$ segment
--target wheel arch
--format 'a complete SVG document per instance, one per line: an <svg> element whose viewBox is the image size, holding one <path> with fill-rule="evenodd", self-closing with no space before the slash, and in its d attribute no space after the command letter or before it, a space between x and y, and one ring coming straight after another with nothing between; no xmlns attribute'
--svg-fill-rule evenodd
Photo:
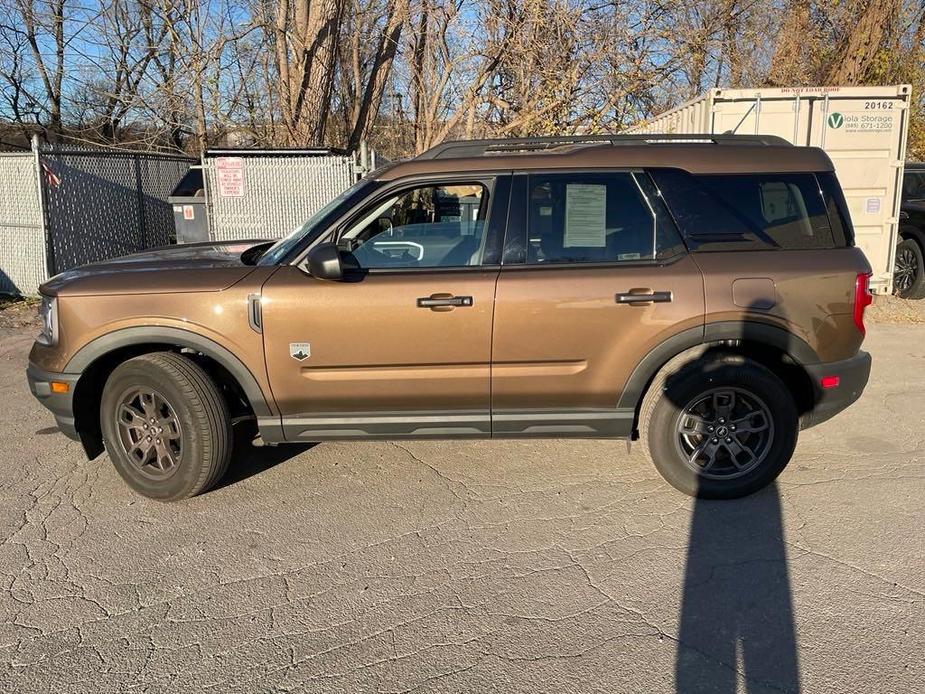
<svg viewBox="0 0 925 694"><path fill-rule="evenodd" d="M666 339L649 352L636 366L630 376L618 402L617 408L634 409L634 432L638 424L641 406L649 389L660 372L672 361L688 352L693 360L708 350L713 349L740 354L766 366L783 378L794 394L801 415L813 409L817 396L810 376L803 366L820 362L818 355L803 339L777 326L751 321L721 321L685 330Z"/></svg>
<svg viewBox="0 0 925 694"><path fill-rule="evenodd" d="M913 225L908 224L904 225L901 225L899 229L899 239L898 243L902 241L911 239L917 241L917 242L925 255L925 230Z"/></svg>
<svg viewBox="0 0 925 694"><path fill-rule="evenodd" d="M101 395L107 378L118 365L129 359L142 354L160 351L188 350L201 355L229 377L240 390L255 417L274 417L271 405L253 374L233 353L213 340L193 332L177 328L141 326L121 329L94 339L75 353L65 367L64 372L80 375L74 390L75 426L88 456L92 459L103 451L98 412Z"/></svg>

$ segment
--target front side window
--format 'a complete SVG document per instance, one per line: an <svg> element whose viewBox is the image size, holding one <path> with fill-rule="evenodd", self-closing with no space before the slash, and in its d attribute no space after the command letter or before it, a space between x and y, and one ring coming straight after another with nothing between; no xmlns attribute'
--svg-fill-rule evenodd
<svg viewBox="0 0 925 694"><path fill-rule="evenodd" d="M628 172L607 173L559 174L531 175L528 188L528 238L526 260L528 264L624 262L655 259L657 227L654 211L647 202L633 174Z"/></svg>
<svg viewBox="0 0 925 694"><path fill-rule="evenodd" d="M351 240L352 252L360 269L462 267L479 265L482 261L486 237L485 226L488 208L488 191L481 182L423 185L402 191L379 201L362 212L341 238Z"/></svg>

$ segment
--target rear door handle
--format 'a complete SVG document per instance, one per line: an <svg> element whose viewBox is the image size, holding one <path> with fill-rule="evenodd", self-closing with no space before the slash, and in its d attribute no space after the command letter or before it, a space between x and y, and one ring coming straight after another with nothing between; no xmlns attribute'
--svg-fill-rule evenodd
<svg viewBox="0 0 925 694"><path fill-rule="evenodd" d="M633 289L627 292L617 293L615 297L616 303L635 305L643 305L653 303L660 303L671 302L673 298L671 291L654 291L642 289Z"/></svg>
<svg viewBox="0 0 925 694"><path fill-rule="evenodd" d="M417 298L417 307L435 309L440 308L469 307L473 305L474 301L472 296L456 296L435 294L429 297Z"/></svg>

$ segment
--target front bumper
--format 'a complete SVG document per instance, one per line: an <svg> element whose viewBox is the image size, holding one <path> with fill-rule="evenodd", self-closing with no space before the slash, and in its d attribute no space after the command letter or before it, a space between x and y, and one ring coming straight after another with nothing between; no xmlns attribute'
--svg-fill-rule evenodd
<svg viewBox="0 0 925 694"><path fill-rule="evenodd" d="M861 395L869 379L871 367L871 358L869 353L860 351L853 357L842 361L811 365L804 367L812 379L814 386L815 405L810 411L803 414L801 418L801 428L807 428L828 420L854 403ZM838 378L838 387L826 389L821 388L821 378L833 376Z"/></svg>
<svg viewBox="0 0 925 694"><path fill-rule="evenodd" d="M80 374L53 373L45 371L30 362L27 371L27 377L32 394L54 415L58 428L71 439L80 440L75 424L75 414L73 408L73 395ZM67 383L69 387L66 393L56 393L51 390L51 381Z"/></svg>

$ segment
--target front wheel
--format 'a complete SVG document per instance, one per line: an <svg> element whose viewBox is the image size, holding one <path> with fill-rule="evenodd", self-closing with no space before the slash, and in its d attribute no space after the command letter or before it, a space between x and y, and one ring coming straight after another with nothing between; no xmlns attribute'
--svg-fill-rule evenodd
<svg viewBox="0 0 925 694"><path fill-rule="evenodd" d="M686 494L703 498L738 498L755 492L774 480L791 459L798 438L799 418L793 396L781 380L770 371L756 362L736 356L708 357L692 363L653 386L658 389L648 397L641 414L641 428L649 455L662 476L673 486Z"/></svg>
<svg viewBox="0 0 925 694"><path fill-rule="evenodd" d="M897 295L904 299L920 299L925 298L925 260L923 260L923 250L916 240L909 238L899 243L896 249L896 255L894 269L894 285Z"/></svg>
<svg viewBox="0 0 925 694"><path fill-rule="evenodd" d="M162 352L143 355L120 364L109 377L104 389L100 411L102 432L106 449L118 472L133 489L144 496L163 501L180 500L205 491L217 482L227 469L232 447L230 418L225 400L206 372L192 360L176 353Z"/></svg>

